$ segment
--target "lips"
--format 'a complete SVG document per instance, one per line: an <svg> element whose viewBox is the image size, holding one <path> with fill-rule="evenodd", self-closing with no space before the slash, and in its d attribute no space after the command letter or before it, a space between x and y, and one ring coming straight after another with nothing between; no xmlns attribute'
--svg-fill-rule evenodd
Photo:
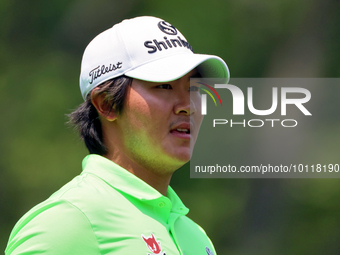
<svg viewBox="0 0 340 255"><path fill-rule="evenodd" d="M186 122L181 122L183 123L178 123L173 126L170 131L170 133L176 137L183 139L190 139L191 129L190 123Z"/></svg>

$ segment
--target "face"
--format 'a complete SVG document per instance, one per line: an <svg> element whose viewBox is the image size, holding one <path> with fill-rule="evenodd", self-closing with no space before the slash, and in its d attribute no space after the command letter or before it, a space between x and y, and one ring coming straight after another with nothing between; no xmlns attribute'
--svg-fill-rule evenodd
<svg viewBox="0 0 340 255"><path fill-rule="evenodd" d="M172 172L177 169L190 160L192 153L194 143L195 143L202 120L200 100L201 99L198 87L190 86L190 78L196 75L196 70L193 70L179 79L174 81L163 83L156 83L143 81L134 79L131 86L128 89L122 113L115 119L115 124L118 128L121 140L122 141L120 151L125 160L133 162L146 169L155 171Z"/></svg>

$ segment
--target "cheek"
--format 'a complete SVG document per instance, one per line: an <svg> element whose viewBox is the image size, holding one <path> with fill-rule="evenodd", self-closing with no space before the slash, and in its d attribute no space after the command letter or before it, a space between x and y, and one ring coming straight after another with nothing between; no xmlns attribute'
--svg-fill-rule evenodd
<svg viewBox="0 0 340 255"><path fill-rule="evenodd" d="M200 94L194 94L196 95L191 95L190 98L190 103L191 103L190 107L192 108L191 111L194 111L195 118L197 114L198 115L199 115L201 119L203 119L203 115L201 113L201 106L202 108L201 98Z"/></svg>
<svg viewBox="0 0 340 255"><path fill-rule="evenodd" d="M201 99L202 101L201 96L202 95L198 92L193 92L195 93L190 93L190 99L191 107L194 107L196 113L201 113L201 108L202 104Z"/></svg>
<svg viewBox="0 0 340 255"><path fill-rule="evenodd" d="M151 94L147 93L142 93L133 89L131 89L127 97L124 111L128 119L129 123L137 128L146 130L151 129L155 130L157 127L167 125L169 124L166 121L168 117L170 106L166 101L156 97Z"/></svg>
<svg viewBox="0 0 340 255"><path fill-rule="evenodd" d="M127 117L131 122L136 124L146 118L149 118L151 114L149 106L146 100L138 93L135 90L131 89L126 99L126 103L123 110L126 114Z"/></svg>
<svg viewBox="0 0 340 255"><path fill-rule="evenodd" d="M204 117L205 116L201 114L201 96L199 95L193 95L195 96L191 96L191 107L193 107L195 111L195 113L191 116L191 120L194 122L195 126L195 129L194 134L196 137L199 131L200 127Z"/></svg>

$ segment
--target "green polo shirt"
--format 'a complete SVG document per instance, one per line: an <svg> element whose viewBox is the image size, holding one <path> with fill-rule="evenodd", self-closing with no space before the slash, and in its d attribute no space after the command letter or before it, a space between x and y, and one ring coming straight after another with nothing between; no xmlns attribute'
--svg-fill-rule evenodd
<svg viewBox="0 0 340 255"><path fill-rule="evenodd" d="M21 218L12 231L5 253L7 255L25 254L72 255L101 255L105 254L124 255L179 255L211 255L216 253L209 239L202 228L185 216L189 211L170 186L165 197L143 181L111 161L98 155L88 155L83 162L83 172L55 193L48 199L33 208Z"/></svg>

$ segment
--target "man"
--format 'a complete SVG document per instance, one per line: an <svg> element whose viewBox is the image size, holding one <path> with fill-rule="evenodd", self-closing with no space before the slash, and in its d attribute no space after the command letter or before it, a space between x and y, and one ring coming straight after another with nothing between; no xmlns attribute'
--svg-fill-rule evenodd
<svg viewBox="0 0 340 255"><path fill-rule="evenodd" d="M83 161L83 172L42 203L30 210L16 225L11 234L6 251L6 255L23 254L71 254L88 255L103 254L152 254L171 255L175 254L196 255L216 254L210 241L203 230L186 216L188 210L169 185L172 174L189 160L192 154L192 147L197 137L202 118L200 111L200 96L197 86L190 86L190 77L229 77L229 71L223 60L215 56L194 54L190 45L179 31L169 23L154 17L138 17L120 23L105 31L92 40L85 50L82 61L80 80L80 89L85 102L70 115L72 121L78 128L90 153Z"/></svg>

